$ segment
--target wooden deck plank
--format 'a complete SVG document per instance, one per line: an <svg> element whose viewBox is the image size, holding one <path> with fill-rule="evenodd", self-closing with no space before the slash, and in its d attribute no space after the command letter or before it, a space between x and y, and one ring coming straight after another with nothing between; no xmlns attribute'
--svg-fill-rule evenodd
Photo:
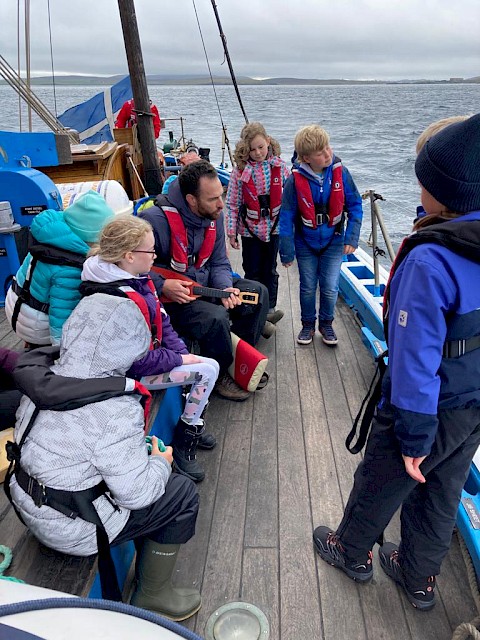
<svg viewBox="0 0 480 640"><path fill-rule="evenodd" d="M279 621L279 584L278 579L279 573L277 549L255 548L248 548L244 550L243 564L241 597L242 601L253 603L263 611L269 620L270 630L269 640L279 640L280 636Z"/></svg>
<svg viewBox="0 0 480 640"><path fill-rule="evenodd" d="M275 341L270 339L261 341L258 347L269 359L268 369L270 377L267 389L255 393L252 427L252 443L251 447L244 543L245 547L278 547L278 471L277 448L277 406Z"/></svg>
<svg viewBox="0 0 480 640"><path fill-rule="evenodd" d="M290 308L276 334L277 356L278 432L279 512L280 602L280 621L281 639L292 640L299 638L319 638L323 637L317 585L315 559L311 545L311 532L312 522L301 411L299 381L295 363L296 355L292 340L292 325ZM283 285L283 296L291 291Z"/></svg>
<svg viewBox="0 0 480 640"><path fill-rule="evenodd" d="M203 606L197 615L196 631L202 634L208 618L215 609L228 602L238 600L241 589L241 574L248 474L251 440L251 422L247 421L229 422L226 428L216 495L202 587Z"/></svg>

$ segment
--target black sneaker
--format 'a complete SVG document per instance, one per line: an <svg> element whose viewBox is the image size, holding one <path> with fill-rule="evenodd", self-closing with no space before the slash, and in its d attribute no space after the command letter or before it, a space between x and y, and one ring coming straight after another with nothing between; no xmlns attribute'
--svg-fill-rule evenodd
<svg viewBox="0 0 480 640"><path fill-rule="evenodd" d="M356 563L351 563L347 562L344 554L344 549L338 536L326 526L319 526L314 530L313 539L316 550L324 561L340 569L348 576L354 580L363 583L367 582L373 577L372 556L372 552L368 551L368 556L364 562Z"/></svg>
<svg viewBox="0 0 480 640"><path fill-rule="evenodd" d="M319 325L319 332L321 333L323 342L330 346L336 345L338 342L338 340L334 330L331 324L327 324L325 325Z"/></svg>
<svg viewBox="0 0 480 640"><path fill-rule="evenodd" d="M306 345L311 343L315 334L315 330L314 326L307 325L303 325L303 326L297 338L297 343L301 344Z"/></svg>
<svg viewBox="0 0 480 640"><path fill-rule="evenodd" d="M435 576L431 576L418 580L416 584L412 584L407 579L398 561L398 546L388 542L379 548L379 558L382 569L387 575L403 588L410 603L419 610L427 611L433 608L435 604Z"/></svg>

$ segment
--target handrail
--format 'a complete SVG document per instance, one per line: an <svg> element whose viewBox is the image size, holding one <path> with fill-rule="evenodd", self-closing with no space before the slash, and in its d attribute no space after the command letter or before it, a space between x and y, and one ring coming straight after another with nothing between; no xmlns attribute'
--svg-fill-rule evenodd
<svg viewBox="0 0 480 640"><path fill-rule="evenodd" d="M379 263L378 259L379 255L385 255L384 251L378 247L377 221L379 226L392 263L395 259L395 253L384 220L383 215L378 204L378 200L384 200L383 196L377 194L374 190L370 189L362 195L362 199L369 198L371 211L371 230L372 252L374 267L374 295L380 295Z"/></svg>

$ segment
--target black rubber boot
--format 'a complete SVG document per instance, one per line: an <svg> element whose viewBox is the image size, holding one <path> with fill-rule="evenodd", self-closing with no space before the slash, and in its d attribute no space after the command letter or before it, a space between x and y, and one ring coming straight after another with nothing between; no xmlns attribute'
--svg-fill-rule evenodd
<svg viewBox="0 0 480 640"><path fill-rule="evenodd" d="M146 538L137 557L136 568L137 583L130 602L131 605L150 610L176 621L184 620L195 614L201 606L201 597L198 590L187 588L174 588L171 583L171 579L180 545L160 544Z"/></svg>
<svg viewBox="0 0 480 640"><path fill-rule="evenodd" d="M203 434L205 429L203 424L197 425L189 425L180 418L174 430L174 436L172 444L173 449L174 471L182 474L188 477L195 482L200 482L205 478L205 473L196 458L196 452L199 439Z"/></svg>
<svg viewBox="0 0 480 640"><path fill-rule="evenodd" d="M209 405L208 401L200 417L201 423L203 424L204 430L200 436L197 445L199 449L207 450L211 450L216 446L217 442L216 438L210 433L206 433L206 424L205 417Z"/></svg>

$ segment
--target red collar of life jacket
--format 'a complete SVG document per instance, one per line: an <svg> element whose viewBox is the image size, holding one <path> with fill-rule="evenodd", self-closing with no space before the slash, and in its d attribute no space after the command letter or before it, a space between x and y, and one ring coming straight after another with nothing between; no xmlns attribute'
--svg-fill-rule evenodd
<svg viewBox="0 0 480 640"><path fill-rule="evenodd" d="M183 273L187 271L189 263L187 231L179 212L176 208L169 206L161 206L164 212L170 228L171 239L170 246L171 259L170 263L173 270ZM195 261L194 265L196 269L203 267L212 254L216 238L216 221L211 221L209 226L205 229L204 240Z"/></svg>
<svg viewBox="0 0 480 640"><path fill-rule="evenodd" d="M316 230L318 225L315 207L309 179L295 168L293 172L297 197L297 203L303 225ZM339 159L335 159L333 166L331 188L327 206L328 220L328 226L333 227L341 221L343 212L345 199L343 183L342 164Z"/></svg>
<svg viewBox="0 0 480 640"><path fill-rule="evenodd" d="M153 324L151 321L147 303L144 297L130 286L124 286L118 288L138 306L151 332L151 336L150 351L156 348L161 344L162 338L162 316L160 302L154 285L151 279L148 278L147 283L156 300L156 310Z"/></svg>
<svg viewBox="0 0 480 640"><path fill-rule="evenodd" d="M259 221L261 217L261 206L259 201L257 189L253 179L253 172L251 172L248 182L242 182L242 192L243 202L246 207L246 214L248 218L254 221ZM270 189L270 219L275 219L278 215L280 209L282 197L282 186L281 165L271 166Z"/></svg>

